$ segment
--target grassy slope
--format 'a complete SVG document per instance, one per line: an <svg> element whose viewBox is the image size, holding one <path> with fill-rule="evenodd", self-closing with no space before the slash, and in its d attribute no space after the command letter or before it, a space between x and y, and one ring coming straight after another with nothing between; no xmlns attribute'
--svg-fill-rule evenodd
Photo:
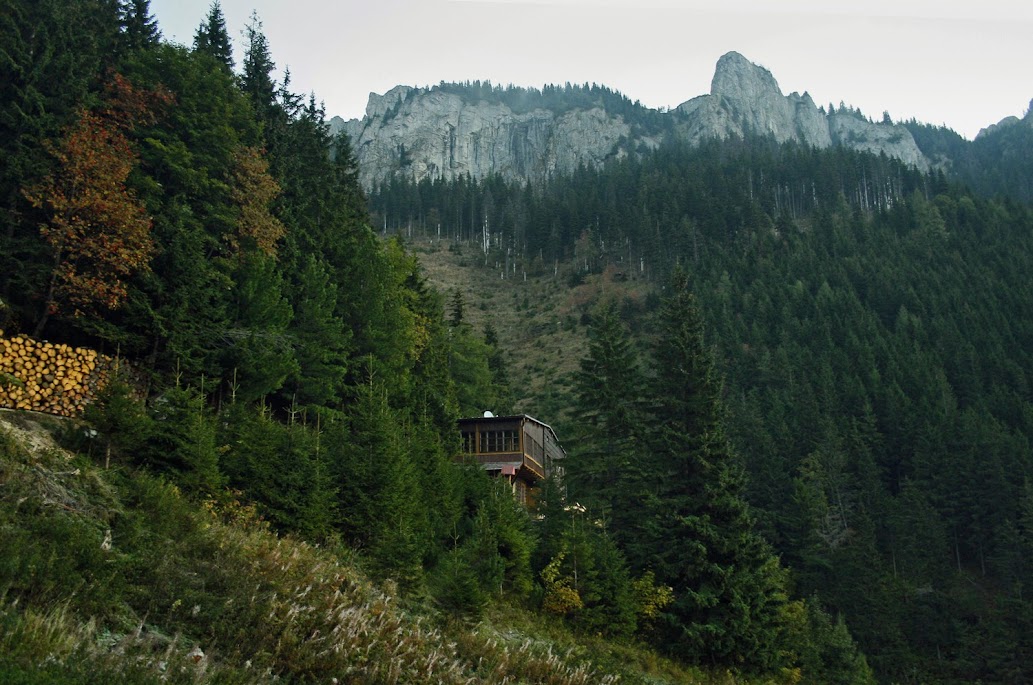
<svg viewBox="0 0 1033 685"><path fill-rule="evenodd" d="M70 424L30 414L0 411L0 589L0 683L198 683L326 682L369 683L682 683L731 682L731 678L679 668L640 648L575 638L561 626L512 608L498 608L475 627L441 621L432 610L411 600L405 607L387 588L377 587L361 573L361 560L345 549L321 549L270 533L251 511L237 505L197 506L160 479L117 466L105 471L98 460L60 450L50 436L75 429Z"/></svg>
<svg viewBox="0 0 1033 685"><path fill-rule="evenodd" d="M564 426L569 419L571 378L587 351L587 333L583 318L599 301L613 298L640 312L650 288L645 282L623 277L614 269L577 278L572 264L561 264L524 277L522 272L503 280L499 267L484 264L484 257L475 244L463 244L458 252L449 248L447 242L417 241L409 246L419 259L432 286L450 299L453 290L460 289L467 305L466 316L479 333L489 321L498 333L501 347L506 353L515 400L515 411L530 414L556 427L562 442Z"/></svg>

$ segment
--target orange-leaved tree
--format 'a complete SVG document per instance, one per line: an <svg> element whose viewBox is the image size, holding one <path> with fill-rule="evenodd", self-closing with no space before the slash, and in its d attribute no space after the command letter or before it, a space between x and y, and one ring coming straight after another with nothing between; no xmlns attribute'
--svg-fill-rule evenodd
<svg viewBox="0 0 1033 685"><path fill-rule="evenodd" d="M232 254L240 256L257 250L270 257L276 257L277 242L285 235L286 228L270 211L270 206L280 193L280 187L269 173L269 165L260 149L244 146L234 152L234 160L232 197L239 210L239 214L235 232L224 236Z"/></svg>
<svg viewBox="0 0 1033 685"><path fill-rule="evenodd" d="M169 100L165 94L137 90L117 73L109 82L103 107L95 110L83 109L58 142L49 146L57 162L55 170L39 183L22 191L33 206L46 212L49 220L41 227L41 235L50 247L53 263L44 308L36 326L35 335L40 335L50 316L59 313L76 316L119 308L127 296L126 279L135 272L147 269L155 249L151 234L152 222L143 204L125 184L138 159L127 135L138 124L153 119L153 104Z"/></svg>

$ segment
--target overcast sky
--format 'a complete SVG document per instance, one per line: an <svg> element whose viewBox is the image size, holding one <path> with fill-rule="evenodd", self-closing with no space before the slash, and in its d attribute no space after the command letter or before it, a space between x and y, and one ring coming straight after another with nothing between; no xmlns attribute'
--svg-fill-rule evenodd
<svg viewBox="0 0 1033 685"><path fill-rule="evenodd" d="M426 86L445 81L481 80L539 88L546 84L598 82L648 106L671 108L709 90L715 64L722 54L734 50L771 71L784 93L808 91L818 104L846 102L877 121L887 110L895 120L910 119L948 126L970 140L984 127L1008 116L1023 116L1033 96L1033 2L1014 0L855 0L570 0L221 0L221 6L239 53L242 30L256 10L278 68L289 67L293 92L317 94L329 116L362 117L370 92L382 94L396 85ZM151 8L166 39L189 45L212 0L151 0Z"/></svg>

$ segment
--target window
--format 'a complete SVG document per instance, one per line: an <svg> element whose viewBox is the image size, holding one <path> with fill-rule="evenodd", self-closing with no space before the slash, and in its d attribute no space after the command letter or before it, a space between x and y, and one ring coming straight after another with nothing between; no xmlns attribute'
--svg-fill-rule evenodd
<svg viewBox="0 0 1033 685"><path fill-rule="evenodd" d="M482 433L482 451L491 453L510 452L518 451L518 433L514 430L503 430L501 431L493 431Z"/></svg>

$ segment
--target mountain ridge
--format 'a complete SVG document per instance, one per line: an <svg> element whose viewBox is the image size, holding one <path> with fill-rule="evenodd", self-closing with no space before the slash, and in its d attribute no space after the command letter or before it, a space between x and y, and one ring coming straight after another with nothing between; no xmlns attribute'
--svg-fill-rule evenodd
<svg viewBox="0 0 1033 685"><path fill-rule="evenodd" d="M950 168L955 160L923 152L906 126L886 119L875 123L853 108L842 106L837 110L818 106L807 92L783 94L772 72L732 50L717 60L710 93L694 96L671 110L651 109L600 86L546 86L542 91L485 84L442 84L427 88L398 86L381 95L371 93L364 118L347 121L335 116L330 121L331 131L348 133L359 163L361 183L368 189L376 182L397 175L415 179L448 179L467 174L476 179L495 174L511 180L539 182L557 173L567 173L582 165L597 167L611 159L646 153L671 140L696 145L707 139L761 135L822 149L836 146L890 156L922 171ZM984 134L1007 126L1010 119L984 129Z"/></svg>

